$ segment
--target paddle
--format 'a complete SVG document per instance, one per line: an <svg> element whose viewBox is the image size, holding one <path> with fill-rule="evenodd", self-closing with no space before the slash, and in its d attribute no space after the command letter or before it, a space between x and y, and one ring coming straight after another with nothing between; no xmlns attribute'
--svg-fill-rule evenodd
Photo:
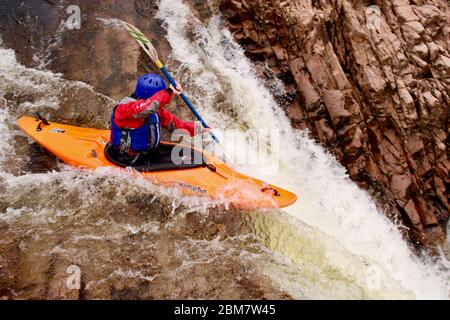
<svg viewBox="0 0 450 320"><path fill-rule="evenodd" d="M136 27L124 21L122 21L125 28L133 37L137 41L140 46L149 57L159 70L163 73L166 78L174 88L177 88L177 84L163 64L159 59L158 54L156 50L149 39ZM190 109L205 129L210 129L210 128L184 93L181 93L181 98ZM211 131L208 132L215 142L220 146L225 157L226 162L230 164L232 163L223 146L220 142L216 135Z"/></svg>

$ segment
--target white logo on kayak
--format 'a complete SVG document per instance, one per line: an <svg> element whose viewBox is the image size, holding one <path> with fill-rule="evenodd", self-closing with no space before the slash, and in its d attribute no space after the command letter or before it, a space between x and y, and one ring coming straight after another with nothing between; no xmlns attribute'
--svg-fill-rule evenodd
<svg viewBox="0 0 450 320"><path fill-rule="evenodd" d="M62 129L58 128L55 128L53 129L49 132L56 133L65 133L66 131Z"/></svg>

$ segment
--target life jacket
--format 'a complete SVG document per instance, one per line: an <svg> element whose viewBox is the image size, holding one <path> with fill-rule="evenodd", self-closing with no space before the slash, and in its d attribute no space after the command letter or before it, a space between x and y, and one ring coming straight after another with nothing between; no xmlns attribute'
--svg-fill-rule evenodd
<svg viewBox="0 0 450 320"><path fill-rule="evenodd" d="M161 132L160 118L158 113L151 113L142 126L133 129L123 128L119 128L114 121L116 109L120 103L120 101L113 109L111 120L111 132L110 143L122 154L139 153L154 150L159 146L161 139L160 130Z"/></svg>

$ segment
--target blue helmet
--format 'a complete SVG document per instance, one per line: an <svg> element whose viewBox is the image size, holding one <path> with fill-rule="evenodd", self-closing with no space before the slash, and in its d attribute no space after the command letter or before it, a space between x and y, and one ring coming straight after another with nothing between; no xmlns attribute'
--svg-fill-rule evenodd
<svg viewBox="0 0 450 320"><path fill-rule="evenodd" d="M147 99L156 93L164 89L166 89L166 85L164 81L161 76L154 74L148 74L139 78L137 82L136 89L136 96L140 99Z"/></svg>

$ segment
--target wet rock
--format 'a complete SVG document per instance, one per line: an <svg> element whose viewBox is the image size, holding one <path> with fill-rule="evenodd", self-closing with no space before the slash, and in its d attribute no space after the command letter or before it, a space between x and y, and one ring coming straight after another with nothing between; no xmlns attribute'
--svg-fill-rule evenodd
<svg viewBox="0 0 450 320"><path fill-rule="evenodd" d="M9 218L2 218L8 214L1 212L0 227L3 236L0 242L0 296L16 299L28 298L39 299L252 299L291 299L289 295L274 287L273 282L256 267L264 260L265 252L255 239L243 236L251 231L246 217L249 212L219 208L192 211L192 205L175 205L172 199L151 189L141 188L137 197L135 182L108 177L85 176L76 178L76 173L74 178L84 185L79 189L64 187L64 175L57 179L31 183L39 185L35 190L28 182L26 187L16 187L23 190L21 197L16 197L17 190L8 190L3 196L9 210ZM85 198L85 194L79 191L89 189L89 202ZM151 205L143 206L143 199L152 199ZM33 203L29 201L31 195L42 200ZM18 210L19 214L11 215L12 210Z"/></svg>
<svg viewBox="0 0 450 320"><path fill-rule="evenodd" d="M395 197L400 201L407 198L409 192L408 191L411 186L412 182L410 178L408 176L404 175L394 175L391 179L391 189Z"/></svg>
<svg viewBox="0 0 450 320"><path fill-rule="evenodd" d="M407 204L404 207L404 209L408 216L411 221L412 224L420 229L421 229L421 222L420 217L416 209L416 207L413 201L411 200L409 200Z"/></svg>
<svg viewBox="0 0 450 320"><path fill-rule="evenodd" d="M450 12L446 1L436 0L411 2L406 0L378 1L376 11L359 2L345 0L332 4L323 2L317 3L304 0L245 2L238 0L218 0L219 6L232 31L246 29L245 33L235 33L236 38L256 64L267 65L279 79L293 79L293 83L285 80L286 92L297 92L297 101L289 102L285 109L297 128L308 128L315 138L335 153L337 157L348 169L351 178L374 193L382 205L388 204L396 217L410 227L411 242L431 245L442 240L443 227L449 215L449 196L448 179L449 157L449 136L448 125L450 100L448 87L450 83L450 53L448 45ZM441 137L436 140L434 131L441 131ZM263 58L256 56L253 52L264 52Z"/></svg>
<svg viewBox="0 0 450 320"><path fill-rule="evenodd" d="M420 19L415 15L413 8L408 4L410 3L399 1L394 1L394 9L396 14L401 22L402 22L416 21Z"/></svg>
<svg viewBox="0 0 450 320"><path fill-rule="evenodd" d="M422 59L427 59L428 57L428 52L429 54L428 46L424 43L420 43L422 44L417 45L412 48L412 52L413 52L419 55Z"/></svg>
<svg viewBox="0 0 450 320"><path fill-rule="evenodd" d="M433 23L445 23L446 21L445 15L439 8L434 5L428 4L423 4L425 5L417 6L411 6L418 17L420 17L420 20L423 25L429 25Z"/></svg>
<svg viewBox="0 0 450 320"><path fill-rule="evenodd" d="M113 0L102 1L95 6L91 3L83 2L79 4L81 13L81 29L70 29L64 24L60 24L68 19L67 8L74 3L67 1L61 1L57 4L51 2L32 0L19 6L13 1L2 3L0 9L2 13L1 20L3 28L2 35L5 45L14 48L20 62L31 67L46 67L53 71L62 73L66 79L83 81L93 86L96 91L117 99L134 91L134 82L136 74L143 71L141 52L137 43L121 28L117 27L117 21L110 17L124 20L134 24L141 29L150 30L158 39L156 46L161 56L166 56L168 52L167 42L161 40L162 29L157 20L152 17L157 10L157 6L150 6L143 1L122 2ZM154 67L149 64L144 67L149 71ZM38 15L32 18L29 12L34 12ZM153 18L147 20L146 15Z"/></svg>

